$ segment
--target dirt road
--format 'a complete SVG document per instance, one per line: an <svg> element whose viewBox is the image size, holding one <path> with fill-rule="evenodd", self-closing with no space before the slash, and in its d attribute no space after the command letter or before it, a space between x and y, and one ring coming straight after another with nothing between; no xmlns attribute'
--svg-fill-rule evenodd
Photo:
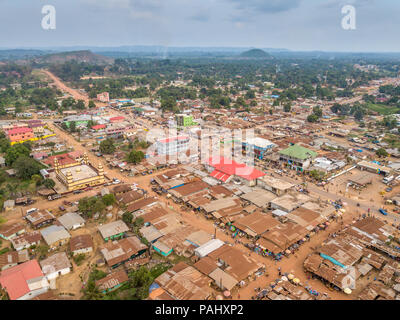
<svg viewBox="0 0 400 320"><path fill-rule="evenodd" d="M56 87L63 92L66 93L70 94L75 100L83 100L85 103L87 107L88 104L90 99L89 99L88 95L76 89L71 88L63 83L59 78L49 71L41 68L40 72L41 72L47 76L50 80L52 80ZM106 106L107 104L96 101L94 101L97 107Z"/></svg>

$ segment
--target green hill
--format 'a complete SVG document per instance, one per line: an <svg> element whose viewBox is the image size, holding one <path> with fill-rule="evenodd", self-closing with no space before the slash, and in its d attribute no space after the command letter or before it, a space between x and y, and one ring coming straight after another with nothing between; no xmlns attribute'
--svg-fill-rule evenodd
<svg viewBox="0 0 400 320"><path fill-rule="evenodd" d="M244 58L270 58L271 56L270 54L260 49L253 49L246 51L242 53L241 54L240 56Z"/></svg>

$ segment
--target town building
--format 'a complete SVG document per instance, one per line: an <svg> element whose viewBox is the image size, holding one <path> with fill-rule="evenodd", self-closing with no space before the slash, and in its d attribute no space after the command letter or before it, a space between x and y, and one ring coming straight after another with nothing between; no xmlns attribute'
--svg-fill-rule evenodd
<svg viewBox="0 0 400 320"><path fill-rule="evenodd" d="M115 268L122 264L139 256L146 252L147 246L142 243L137 237L133 236L120 240L116 241L116 240L109 243L104 247L100 250L109 267Z"/></svg>
<svg viewBox="0 0 400 320"><path fill-rule="evenodd" d="M101 279L96 281L95 284L102 293L106 293L117 289L120 287L129 280L127 273L123 270L113 272Z"/></svg>
<svg viewBox="0 0 400 320"><path fill-rule="evenodd" d="M242 142L242 146L245 151L246 151L246 155L250 157L255 157L259 159L263 159L265 154L271 151L276 145L270 141L269 140L258 137L254 138L249 138Z"/></svg>
<svg viewBox="0 0 400 320"><path fill-rule="evenodd" d="M98 226L98 229L100 233L105 241L118 239L123 237L128 230L129 232L129 228L122 220L119 220L106 224Z"/></svg>
<svg viewBox="0 0 400 320"><path fill-rule="evenodd" d="M13 248L17 251L24 250L22 249L27 249L33 246L37 246L41 242L42 238L41 232L37 231L32 231L34 232L28 232L16 237L12 238L11 241Z"/></svg>
<svg viewBox="0 0 400 320"><path fill-rule="evenodd" d="M34 133L32 129L27 127L23 127L19 128L15 128L5 132L7 136L11 142L12 143L21 143L29 140L35 138Z"/></svg>
<svg viewBox="0 0 400 320"><path fill-rule="evenodd" d="M65 244L69 239L71 237L70 235L64 227L55 225L53 225L48 227L41 230L40 231L44 240L51 249L54 249Z"/></svg>
<svg viewBox="0 0 400 320"><path fill-rule="evenodd" d="M49 284L41 269L37 260L31 260L8 269L1 272L0 277L0 284L7 292L10 300L29 300L48 291L49 287Z"/></svg>
<svg viewBox="0 0 400 320"><path fill-rule="evenodd" d="M97 94L97 100L101 102L107 103L111 101L110 100L109 93L107 92L102 92L104 93Z"/></svg>
<svg viewBox="0 0 400 320"><path fill-rule="evenodd" d="M85 220L78 214L74 212L69 212L65 214L58 218L58 221L68 230L74 230L83 227L85 224Z"/></svg>
<svg viewBox="0 0 400 320"><path fill-rule="evenodd" d="M84 254L92 252L93 250L94 245L92 237L88 234L85 234L81 235L75 236L70 239L70 251L71 251L73 255Z"/></svg>
<svg viewBox="0 0 400 320"><path fill-rule="evenodd" d="M316 158L318 154L316 152L297 144L295 144L279 152L280 156L280 161L287 165L290 168L297 171L303 171L309 167L312 163L312 161Z"/></svg>
<svg viewBox="0 0 400 320"><path fill-rule="evenodd" d="M82 162L76 161L67 166L60 166L58 162L57 158L55 158L54 163L54 168L57 179L66 187L68 191L72 191L76 190L83 189L90 186L96 186L105 183L104 172L100 162L98 168L93 167L88 160L87 154L84 154Z"/></svg>
<svg viewBox="0 0 400 320"><path fill-rule="evenodd" d="M257 185L258 179L266 175L262 172L252 167L250 167L244 164L237 163L235 160L226 158L221 156L210 157L205 165L207 171L210 172L210 176L216 179L226 183L231 181L235 181L239 184L243 183L248 186L253 186Z"/></svg>
<svg viewBox="0 0 400 320"><path fill-rule="evenodd" d="M182 114L177 114L175 117L176 122L178 127L188 127L192 126L197 125L197 123L193 121L193 117L192 115Z"/></svg>
<svg viewBox="0 0 400 320"><path fill-rule="evenodd" d="M54 280L55 279L62 275L63 275L67 274L71 272L71 264L65 252L58 252L47 258L41 261L40 263L42 270L48 281Z"/></svg>
<svg viewBox="0 0 400 320"><path fill-rule="evenodd" d="M175 136L177 137L172 137L165 139L164 139L157 141L156 146L158 154L163 155L169 155L178 154L186 151L189 149L189 145L190 139L188 136Z"/></svg>

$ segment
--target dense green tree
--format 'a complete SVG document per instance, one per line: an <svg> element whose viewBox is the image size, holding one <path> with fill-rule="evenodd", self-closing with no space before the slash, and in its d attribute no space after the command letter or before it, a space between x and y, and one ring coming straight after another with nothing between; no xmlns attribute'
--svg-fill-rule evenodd
<svg viewBox="0 0 400 320"><path fill-rule="evenodd" d="M78 205L79 210L85 217L90 218L96 213L102 213L106 207L106 206L102 200L102 199L95 197L86 197L81 199L80 198Z"/></svg>
<svg viewBox="0 0 400 320"><path fill-rule="evenodd" d="M21 144L16 144L11 147L7 149L5 159L7 165L9 166L13 165L13 164L20 156L24 156L29 157L30 151L27 147Z"/></svg>
<svg viewBox="0 0 400 320"><path fill-rule="evenodd" d="M313 114L312 114L308 116L307 119L308 122L313 123L318 122L319 119L317 115Z"/></svg>
<svg viewBox="0 0 400 320"><path fill-rule="evenodd" d="M110 193L111 194L104 195L102 198L103 203L107 206L113 205L116 201L115 195Z"/></svg>
<svg viewBox="0 0 400 320"><path fill-rule="evenodd" d="M49 178L48 178L43 181L43 185L47 188L51 189L54 188L55 184L54 180L53 180Z"/></svg>
<svg viewBox="0 0 400 320"><path fill-rule="evenodd" d="M151 274L150 270L147 268L142 266L137 270L129 273L129 279L130 295L132 299L144 300L148 297L149 293L149 288L152 283L154 279Z"/></svg>
<svg viewBox="0 0 400 320"><path fill-rule="evenodd" d="M376 155L379 157L387 157L389 155L385 149L383 148L381 148L376 151Z"/></svg>
<svg viewBox="0 0 400 320"><path fill-rule="evenodd" d="M126 212L122 215L122 219L127 225L128 223L128 225L132 223L133 218L133 214L130 212Z"/></svg>
<svg viewBox="0 0 400 320"><path fill-rule="evenodd" d="M143 152L142 151L132 150L128 155L126 159L129 163L137 164L141 162L144 158L145 156Z"/></svg>
<svg viewBox="0 0 400 320"><path fill-rule="evenodd" d="M31 179L32 175L37 175L40 173L41 165L35 160L31 158L24 155L22 155L13 163L13 167L16 171L16 175L20 178L26 180Z"/></svg>
<svg viewBox="0 0 400 320"><path fill-rule="evenodd" d="M114 140L112 139L106 139L100 143L100 147L99 148L101 153L106 154L112 154L115 152L116 148L114 144Z"/></svg>
<svg viewBox="0 0 400 320"><path fill-rule="evenodd" d="M92 109L90 108L95 108L96 106L93 100L89 100L88 107L88 108Z"/></svg>
<svg viewBox="0 0 400 320"><path fill-rule="evenodd" d="M290 112L291 110L291 104L289 103L285 103L284 106L284 112Z"/></svg>

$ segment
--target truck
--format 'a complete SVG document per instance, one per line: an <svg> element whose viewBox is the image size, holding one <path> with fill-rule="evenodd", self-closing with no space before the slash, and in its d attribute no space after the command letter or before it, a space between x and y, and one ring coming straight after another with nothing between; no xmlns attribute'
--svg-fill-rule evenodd
<svg viewBox="0 0 400 320"><path fill-rule="evenodd" d="M58 199L62 197L60 194L56 194L48 196L48 200L50 201Z"/></svg>
<svg viewBox="0 0 400 320"><path fill-rule="evenodd" d="M394 176L392 175L387 177L386 177L381 181L385 184L388 184L392 181L394 180Z"/></svg>

